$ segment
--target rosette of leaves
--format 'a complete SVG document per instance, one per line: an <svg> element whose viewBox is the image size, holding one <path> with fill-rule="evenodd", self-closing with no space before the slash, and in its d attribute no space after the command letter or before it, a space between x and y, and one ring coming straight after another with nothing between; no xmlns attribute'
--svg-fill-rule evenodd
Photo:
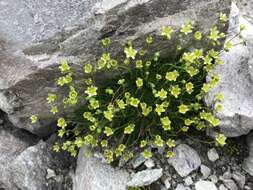
<svg viewBox="0 0 253 190"><path fill-rule="evenodd" d="M221 51L228 51L232 46L229 40L225 45L225 49L220 49L226 35L218 30L228 21L226 15L220 14L220 24L211 28L209 34L203 34L195 29L193 23L189 22L181 27L175 59L163 59L158 52L148 59L144 53L149 51L149 47L156 38L152 36L147 36L145 48L135 50L134 43L128 42L124 48L125 59L119 63L116 58L112 58L110 52L110 39L107 38L101 41L105 51L96 64L84 64L83 71L88 76L84 81L84 90L80 92L73 79L74 72L66 60L61 61L59 68L63 75L57 81L59 86L69 87L69 95L60 101L57 94L50 93L47 98L48 102L51 106L51 113L57 116L58 135L66 140L62 143L58 142L53 147L55 151L65 150L76 156L79 148L86 146L102 151L105 157L109 163L121 157L128 161L138 150L147 158L152 157L151 147L163 147L167 153L167 157L172 157L176 139L181 135L187 134L190 130L195 129L200 131L218 126L221 121L214 115L222 109L223 96L219 92L215 97L215 105L214 110L204 104L202 100L206 93L217 85L220 77L213 72L215 66L223 63L220 57ZM205 47L192 49L188 51L181 48L180 42L186 37L198 42L204 41L209 44ZM57 115L59 105L63 103L64 107L73 106L77 108L75 117L63 117ZM120 73L117 77L98 84L94 76L109 71ZM166 26L161 29L161 34L165 40L170 40L175 31L170 26ZM219 133L213 142L224 147L226 138L223 134ZM38 120L37 115L33 115L31 119L33 124ZM209 81L204 80L208 74L212 77ZM86 99L86 104L80 105L82 99Z"/></svg>

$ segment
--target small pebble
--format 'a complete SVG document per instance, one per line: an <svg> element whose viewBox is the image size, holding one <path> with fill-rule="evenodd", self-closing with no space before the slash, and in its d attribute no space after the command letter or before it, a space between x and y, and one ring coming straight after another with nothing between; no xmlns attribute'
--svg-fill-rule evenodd
<svg viewBox="0 0 253 190"><path fill-rule="evenodd" d="M207 154L208 155L208 159L213 162L217 161L219 158L219 156L215 148L213 148L209 150Z"/></svg>

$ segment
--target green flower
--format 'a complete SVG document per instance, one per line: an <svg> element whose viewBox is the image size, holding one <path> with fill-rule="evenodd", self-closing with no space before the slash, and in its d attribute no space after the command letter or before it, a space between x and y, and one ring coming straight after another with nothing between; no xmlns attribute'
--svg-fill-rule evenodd
<svg viewBox="0 0 253 190"><path fill-rule="evenodd" d="M169 40L171 39L171 35L173 31L173 29L171 27L167 26L163 27L162 26L162 30L161 35L164 36Z"/></svg>
<svg viewBox="0 0 253 190"><path fill-rule="evenodd" d="M180 32L186 34L184 35L189 35L187 34L192 33L192 31L193 27L191 22L186 23L188 24L183 24L181 28Z"/></svg>
<svg viewBox="0 0 253 190"><path fill-rule="evenodd" d="M88 74L92 72L93 68L94 67L90 64L86 64L84 67L84 72Z"/></svg>
<svg viewBox="0 0 253 190"><path fill-rule="evenodd" d="M125 53L127 58L130 58L135 59L135 57L137 53L138 52L134 49L133 48L132 46L128 46L130 47L125 47L124 52Z"/></svg>
<svg viewBox="0 0 253 190"><path fill-rule="evenodd" d="M146 140L142 140L140 143L140 148L143 148L147 146L148 142Z"/></svg>
<svg viewBox="0 0 253 190"><path fill-rule="evenodd" d="M228 21L228 18L226 14L222 13L220 13L220 21L224 23Z"/></svg>
<svg viewBox="0 0 253 190"><path fill-rule="evenodd" d="M222 146L224 146L226 143L226 139L227 139L224 134L217 134L216 137L216 144Z"/></svg>
<svg viewBox="0 0 253 190"><path fill-rule="evenodd" d="M170 92L175 98L179 98L178 97L181 93L181 88L177 85L173 86L172 86L170 90Z"/></svg>
<svg viewBox="0 0 253 190"><path fill-rule="evenodd" d="M100 107L99 101L94 98L91 98L89 101L91 108L95 110L96 109Z"/></svg>
<svg viewBox="0 0 253 190"><path fill-rule="evenodd" d="M233 45L231 41L229 41L225 43L224 48L227 52L228 51L232 49Z"/></svg>
<svg viewBox="0 0 253 190"><path fill-rule="evenodd" d="M145 149L142 153L143 157L147 159L152 157L152 152L146 149L146 151Z"/></svg>
<svg viewBox="0 0 253 190"><path fill-rule="evenodd" d="M47 99L48 103L52 103L56 101L57 97L57 95L55 94L49 93Z"/></svg>
<svg viewBox="0 0 253 190"><path fill-rule="evenodd" d="M173 139L168 139L166 143L169 148L172 148L176 146L175 144L175 140Z"/></svg>
<svg viewBox="0 0 253 190"><path fill-rule="evenodd" d="M155 113L156 111L159 116L162 115L160 114L166 111L164 108L164 105L162 104L156 104Z"/></svg>
<svg viewBox="0 0 253 190"><path fill-rule="evenodd" d="M148 107L146 103L140 103L141 109L142 109L142 113L144 116L148 116L151 111L152 111L152 107L150 106Z"/></svg>
<svg viewBox="0 0 253 190"><path fill-rule="evenodd" d="M114 132L113 131L110 127L105 127L104 132L106 135L108 137L112 135L113 135Z"/></svg>
<svg viewBox="0 0 253 190"><path fill-rule="evenodd" d="M57 121L57 126L63 129L67 126L67 124L64 118L59 118Z"/></svg>
<svg viewBox="0 0 253 190"><path fill-rule="evenodd" d="M143 68L143 64L142 60L137 60L136 63L136 68L140 68L138 69Z"/></svg>
<svg viewBox="0 0 253 190"><path fill-rule="evenodd" d="M149 44L153 43L153 37L152 36L148 36L146 39L147 44Z"/></svg>
<svg viewBox="0 0 253 190"><path fill-rule="evenodd" d="M169 158L175 157L173 156L175 155L173 151L167 151L166 156Z"/></svg>
<svg viewBox="0 0 253 190"><path fill-rule="evenodd" d="M62 59L64 60L61 60L59 68L62 73L64 73L70 70L70 68L66 59Z"/></svg>
<svg viewBox="0 0 253 190"><path fill-rule="evenodd" d="M207 83L203 84L203 85L201 89L206 93L210 90L210 84Z"/></svg>
<svg viewBox="0 0 253 190"><path fill-rule="evenodd" d="M88 96L88 98L92 97L97 95L97 90L98 88L92 85L93 86L88 87L86 91L85 89L85 92Z"/></svg>
<svg viewBox="0 0 253 190"><path fill-rule="evenodd" d="M188 110L189 112L189 109L187 105L181 104L179 107L178 105L179 113L185 114Z"/></svg>
<svg viewBox="0 0 253 190"><path fill-rule="evenodd" d="M162 78L163 77L159 74L156 74L156 78L157 80L161 80Z"/></svg>
<svg viewBox="0 0 253 190"><path fill-rule="evenodd" d="M194 34L194 38L197 40L201 40L202 38L202 33L200 31L196 31Z"/></svg>
<svg viewBox="0 0 253 190"><path fill-rule="evenodd" d="M218 111L218 112L223 110L223 107L221 103L216 103L215 106L215 110Z"/></svg>
<svg viewBox="0 0 253 190"><path fill-rule="evenodd" d="M139 103L140 103L139 99L137 98L135 98L131 97L130 100L130 105L137 108Z"/></svg>
<svg viewBox="0 0 253 190"><path fill-rule="evenodd" d="M185 69L188 74L192 77L196 75L197 73L198 75L199 70L191 66L187 66L189 67L185 67L187 68Z"/></svg>
<svg viewBox="0 0 253 190"><path fill-rule="evenodd" d="M52 106L50 111L53 115L54 114L58 113L58 109L57 106L53 106L53 108Z"/></svg>
<svg viewBox="0 0 253 190"><path fill-rule="evenodd" d="M187 92L190 94L193 92L193 87L194 89L193 83L189 82L187 83L186 83L185 87Z"/></svg>
<svg viewBox="0 0 253 190"><path fill-rule="evenodd" d="M155 97L159 97L162 101L163 100L167 98L167 91L166 91L163 89L159 90L161 91L156 92Z"/></svg>
<svg viewBox="0 0 253 190"><path fill-rule="evenodd" d="M219 32L216 26L215 25L212 29L211 27L210 34L208 37L210 37L208 38L216 42L220 37Z"/></svg>
<svg viewBox="0 0 253 190"><path fill-rule="evenodd" d="M161 137L160 135L156 135L155 137L155 141L154 142L157 147L163 147L164 143L164 141Z"/></svg>
<svg viewBox="0 0 253 190"><path fill-rule="evenodd" d="M170 117L165 116L167 117L160 118L160 120L162 124L162 126L165 131L170 130L171 130L171 122L169 118Z"/></svg>
<svg viewBox="0 0 253 190"><path fill-rule="evenodd" d="M125 79L120 79L119 81L118 79L118 84L121 85L123 85L125 83Z"/></svg>
<svg viewBox="0 0 253 190"><path fill-rule="evenodd" d="M193 122L194 124L194 121L190 119L186 119L184 122L186 126L190 126Z"/></svg>
<svg viewBox="0 0 253 190"><path fill-rule="evenodd" d="M114 94L113 88L112 90L111 88L107 88L106 87L105 92L110 95Z"/></svg>
<svg viewBox="0 0 253 190"><path fill-rule="evenodd" d="M224 99L224 97L222 93L217 93L215 96L215 100L219 101L223 101Z"/></svg>
<svg viewBox="0 0 253 190"><path fill-rule="evenodd" d="M135 125L133 124L129 124L124 130L124 134L130 134L134 131Z"/></svg>
<svg viewBox="0 0 253 190"><path fill-rule="evenodd" d="M37 123L38 119L38 116L37 115L33 115L30 117L31 121L32 124Z"/></svg>
<svg viewBox="0 0 253 190"><path fill-rule="evenodd" d="M103 46L108 47L111 43L111 42L110 38L106 38L102 40L102 42Z"/></svg>
<svg viewBox="0 0 253 190"><path fill-rule="evenodd" d="M108 110L103 112L104 117L110 121L112 121L112 120L114 116L113 111L112 110Z"/></svg>
<svg viewBox="0 0 253 190"><path fill-rule="evenodd" d="M101 143L101 147L107 147L108 145L108 141L106 140L102 140Z"/></svg>
<svg viewBox="0 0 253 190"><path fill-rule="evenodd" d="M126 103L122 100L117 99L116 102L119 108L123 110L124 109L125 109L127 104L124 104Z"/></svg>
<svg viewBox="0 0 253 190"><path fill-rule="evenodd" d="M138 77L136 81L136 85L139 89L140 88L143 86L143 79L142 79Z"/></svg>
<svg viewBox="0 0 253 190"><path fill-rule="evenodd" d="M167 72L165 78L167 79L165 80L172 81L176 81L179 76L179 75L178 71L175 70L171 72Z"/></svg>

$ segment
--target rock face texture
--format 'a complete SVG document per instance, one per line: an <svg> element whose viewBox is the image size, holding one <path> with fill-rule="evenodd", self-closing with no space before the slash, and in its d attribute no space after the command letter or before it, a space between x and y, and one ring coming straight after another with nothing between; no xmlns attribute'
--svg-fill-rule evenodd
<svg viewBox="0 0 253 190"><path fill-rule="evenodd" d="M126 171L117 169L113 169L110 165L101 163L102 162L98 159L94 157L89 157L85 156L85 153L86 149L82 148L78 156L77 166L75 174L73 178L73 190L109 190L107 189L114 190L127 190L127 183L129 179L129 175Z"/></svg>
<svg viewBox="0 0 253 190"><path fill-rule="evenodd" d="M245 159L243 165L243 169L248 172L252 177L253 175L253 132L252 132L248 135L247 139L249 148L249 157Z"/></svg>
<svg viewBox="0 0 253 190"><path fill-rule="evenodd" d="M182 24L190 20L195 21L196 27L205 32L216 23L218 16L220 12L229 13L230 7L230 0L213 0L207 1L203 0L199 1L191 0L186 1L148 0L86 0L48 1L42 2L38 0L29 1L21 0L1 0L0 5L0 108L7 113L10 121L16 126L27 130L40 136L47 136L55 129L49 125L51 121L47 105L45 99L49 91L64 94L55 84L55 79L59 75L57 68L59 62L62 58L66 58L75 65L83 64L88 62L94 64L101 54L100 40L105 37L110 37L113 42L111 47L112 57L121 57L123 52L120 44L124 43L128 40L132 40L135 48L140 49L143 45L146 35L151 34L158 34L162 26L166 25L170 25L177 31ZM162 54L169 54L163 49L173 50L173 38L170 43L161 38L158 38L151 48L150 54L160 49ZM33 114L38 114L41 116L38 126L31 125L28 118ZM51 127L44 127L47 125Z"/></svg>
<svg viewBox="0 0 253 190"><path fill-rule="evenodd" d="M232 7L229 24L229 33L228 40L233 36L238 33L241 24L245 24L246 28L242 33L242 37L245 39L246 46L240 44L233 47L231 51L227 53L223 53L222 57L224 61L224 64L217 67L215 72L221 76L221 79L218 87L210 92L206 100L208 104L211 104L215 93L219 92L223 93L224 97L223 106L223 110L218 116L221 120L221 130L225 135L229 137L233 137L242 135L246 134L253 129L253 58L253 28L252 13L248 14L247 10L251 10L250 7L244 7L242 2L238 3L242 9L241 12L234 3ZM239 38L233 38L233 44L237 44L240 43ZM251 2L247 2L252 5ZM249 16L247 18L245 14Z"/></svg>

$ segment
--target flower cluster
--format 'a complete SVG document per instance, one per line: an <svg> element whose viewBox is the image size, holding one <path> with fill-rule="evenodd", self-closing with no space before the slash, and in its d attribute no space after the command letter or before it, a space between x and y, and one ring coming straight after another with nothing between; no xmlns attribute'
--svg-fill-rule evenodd
<svg viewBox="0 0 253 190"><path fill-rule="evenodd" d="M76 106L78 115L65 117L60 116L57 105L59 98L55 93L48 94L47 100L51 108L51 113L59 115L57 123L59 136L67 140L62 143L56 143L54 147L55 151L65 150L76 156L79 148L85 145L101 150L109 163L120 157L127 160L134 156L136 146L140 148L136 151L142 151L143 156L147 158L152 157L152 147L165 148L167 157L172 157L176 139L179 134L184 135L187 131L195 129L200 131L218 126L220 121L215 114L222 109L223 96L219 92L215 96L215 108L211 109L202 102L203 97L219 83L219 76L212 72L217 64L223 64L220 55L220 41L224 40L225 34L219 31L219 26L212 27L209 34L205 35L195 30L194 23L188 22L181 27L179 38L190 37L197 42L204 40L209 42L211 46L193 49L189 51L177 49L180 58L172 59L165 59L160 57L160 53L156 52L148 61L144 54L155 40L153 36L147 36L145 49L134 48L134 42L130 42L123 48L124 60L118 61L111 56L110 51L111 40L107 38L101 41L105 51L96 64L84 64L83 71L87 77L84 82L85 86L84 90L77 89L73 82L73 73L69 64L65 59L61 62L59 68L63 75L57 81L58 85L68 87L70 93L62 99L63 107ZM104 82L96 83L96 74L110 70L120 73L118 77ZM172 40L175 36L172 27L166 26L161 29L160 35L166 40ZM226 137L219 132L213 144L224 146ZM226 15L220 14L220 20L223 25L227 20ZM37 123L38 117L34 114L31 118L32 123ZM212 77L208 82L204 80L208 73ZM77 103L85 100L86 104L81 106ZM227 44L227 48L231 48L231 44ZM178 41L180 48L182 40Z"/></svg>

